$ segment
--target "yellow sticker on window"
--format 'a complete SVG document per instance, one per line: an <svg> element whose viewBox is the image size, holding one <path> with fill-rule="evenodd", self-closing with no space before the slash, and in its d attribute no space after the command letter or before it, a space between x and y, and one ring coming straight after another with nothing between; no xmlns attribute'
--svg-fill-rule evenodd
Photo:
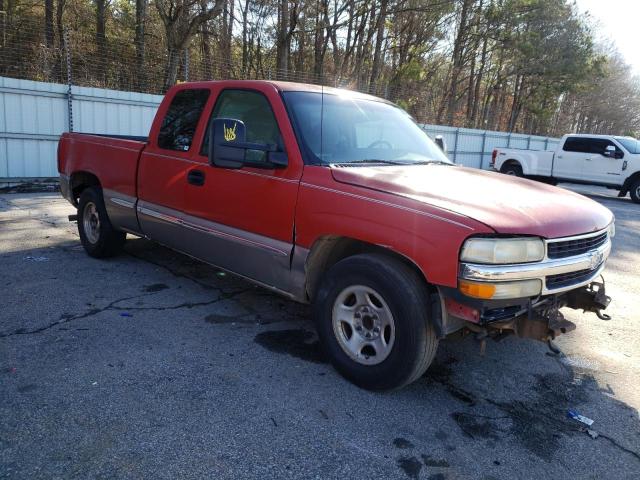
<svg viewBox="0 0 640 480"><path fill-rule="evenodd" d="M232 128L228 128L225 123L224 125L223 123L224 133L224 137L225 141L231 142L236 140L236 129L237 123L234 123L233 127Z"/></svg>

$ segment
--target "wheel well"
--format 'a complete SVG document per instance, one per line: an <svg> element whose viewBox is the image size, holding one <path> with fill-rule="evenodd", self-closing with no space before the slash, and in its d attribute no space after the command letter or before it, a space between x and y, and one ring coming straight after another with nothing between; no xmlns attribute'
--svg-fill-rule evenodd
<svg viewBox="0 0 640 480"><path fill-rule="evenodd" d="M625 195L629 192L633 183L640 178L640 171L634 173L630 176L627 179L620 190L621 193Z"/></svg>
<svg viewBox="0 0 640 480"><path fill-rule="evenodd" d="M82 171L80 172L76 172L71 175L70 184L70 189L72 193L74 201L77 202L82 192L87 188L93 186L101 186L99 179L94 174L87 172Z"/></svg>
<svg viewBox="0 0 640 480"><path fill-rule="evenodd" d="M504 172L507 166L520 166L518 167L522 168L522 166L519 161L512 159L507 159L503 164L500 170L502 172Z"/></svg>
<svg viewBox="0 0 640 480"><path fill-rule="evenodd" d="M339 261L351 256L366 253L376 253L389 256L390 258L394 258L404 263L417 273L427 284L429 289L435 291L435 288L429 285L425 275L419 267L412 261L406 257L394 251L384 247L348 237L334 236L326 236L317 240L313 245L305 264L306 276L305 290L309 300L313 300L318 287L324 273Z"/></svg>

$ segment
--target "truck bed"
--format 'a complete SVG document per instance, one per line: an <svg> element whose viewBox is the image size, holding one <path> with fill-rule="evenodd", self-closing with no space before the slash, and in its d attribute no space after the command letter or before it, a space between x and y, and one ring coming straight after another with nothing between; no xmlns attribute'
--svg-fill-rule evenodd
<svg viewBox="0 0 640 480"><path fill-rule="evenodd" d="M497 147L496 169L500 170L503 164L511 160L516 161L522 166L525 175L540 176L551 176L555 152L548 150L534 150L510 148L505 148Z"/></svg>
<svg viewBox="0 0 640 480"><path fill-rule="evenodd" d="M131 197L136 197L137 189L136 175L139 157L147 142L147 137L77 133L64 133L60 138L58 153L58 167L59 173L68 177L74 172L84 172L95 176L100 179L100 185L103 190L112 190Z"/></svg>

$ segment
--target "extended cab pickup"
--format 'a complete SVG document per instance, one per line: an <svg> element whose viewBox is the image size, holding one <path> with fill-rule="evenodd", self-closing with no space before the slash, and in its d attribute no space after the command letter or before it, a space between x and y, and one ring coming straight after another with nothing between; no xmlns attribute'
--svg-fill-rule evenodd
<svg viewBox="0 0 640 480"><path fill-rule="evenodd" d="M421 376L433 360L439 340L455 332L472 332L482 339L511 334L546 341L574 327L558 310L564 306L599 313L610 302L599 279L610 251L615 218L607 208L575 193L523 179L453 165L405 111L381 99L348 91L301 84L260 81L220 81L182 84L171 88L160 105L148 138L63 133L59 144L58 159L62 194L77 208L78 231L86 252L93 257L109 257L121 250L127 234L145 237L236 274L300 302L312 302L315 325L329 359L346 378L367 389L395 389Z"/></svg>
<svg viewBox="0 0 640 480"><path fill-rule="evenodd" d="M544 151L498 148L493 151L491 165L493 169L511 175L522 176L555 184L559 181L605 186L619 191L619 196L624 197L628 192L633 202L640 203L640 141L630 137L600 135L572 134L563 136L555 151Z"/></svg>

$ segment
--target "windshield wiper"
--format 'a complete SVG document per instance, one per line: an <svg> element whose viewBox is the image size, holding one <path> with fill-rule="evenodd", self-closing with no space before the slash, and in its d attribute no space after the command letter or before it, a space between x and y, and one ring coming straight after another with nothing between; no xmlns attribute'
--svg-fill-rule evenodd
<svg viewBox="0 0 640 480"><path fill-rule="evenodd" d="M420 164L435 164L452 166L456 164L453 163L440 160L424 160L426 161L417 162Z"/></svg>
<svg viewBox="0 0 640 480"><path fill-rule="evenodd" d="M389 160L377 159L358 159L344 162L336 162L335 165L343 165L366 164L374 164L395 165L407 165L411 163L406 162Z"/></svg>

